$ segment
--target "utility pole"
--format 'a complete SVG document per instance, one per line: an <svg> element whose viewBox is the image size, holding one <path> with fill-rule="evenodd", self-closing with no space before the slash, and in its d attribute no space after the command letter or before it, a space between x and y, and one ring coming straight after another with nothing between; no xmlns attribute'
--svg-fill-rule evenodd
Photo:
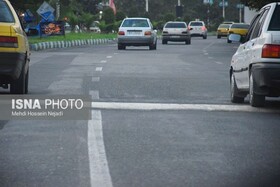
<svg viewBox="0 0 280 187"><path fill-rule="evenodd" d="M60 0L57 0L56 5L56 20L59 20L60 14Z"/></svg>
<svg viewBox="0 0 280 187"><path fill-rule="evenodd" d="M222 1L223 13L223 17L225 20L225 0Z"/></svg>
<svg viewBox="0 0 280 187"><path fill-rule="evenodd" d="M146 0L146 12L149 12L149 0Z"/></svg>

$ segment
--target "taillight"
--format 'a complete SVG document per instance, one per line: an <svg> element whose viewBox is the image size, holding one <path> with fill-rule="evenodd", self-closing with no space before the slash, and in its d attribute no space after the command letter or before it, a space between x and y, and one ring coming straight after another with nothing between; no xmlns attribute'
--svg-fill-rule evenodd
<svg viewBox="0 0 280 187"><path fill-rule="evenodd" d="M145 34L145 36L148 36L152 34L152 32L150 31L146 31Z"/></svg>
<svg viewBox="0 0 280 187"><path fill-rule="evenodd" d="M188 26L188 29L191 30L191 28L192 27Z"/></svg>
<svg viewBox="0 0 280 187"><path fill-rule="evenodd" d="M262 49L262 58L280 58L280 45L265 44Z"/></svg>
<svg viewBox="0 0 280 187"><path fill-rule="evenodd" d="M16 37L0 36L0 47L4 47L17 48L18 46L18 41L17 37Z"/></svg>
<svg viewBox="0 0 280 187"><path fill-rule="evenodd" d="M125 32L124 31L120 31L119 30L118 35L125 35Z"/></svg>
<svg viewBox="0 0 280 187"><path fill-rule="evenodd" d="M204 25L202 28L202 31L206 31L206 27Z"/></svg>

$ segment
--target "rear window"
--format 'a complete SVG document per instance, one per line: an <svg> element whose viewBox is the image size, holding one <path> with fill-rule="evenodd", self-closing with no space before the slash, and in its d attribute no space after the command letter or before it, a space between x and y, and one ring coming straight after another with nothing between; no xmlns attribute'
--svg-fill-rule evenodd
<svg viewBox="0 0 280 187"><path fill-rule="evenodd" d="M191 21L190 26L203 26L203 23L201 22L192 22Z"/></svg>
<svg viewBox="0 0 280 187"><path fill-rule="evenodd" d="M277 5L271 20L268 30L271 31L280 31L280 6L278 5Z"/></svg>
<svg viewBox="0 0 280 187"><path fill-rule="evenodd" d="M230 27L232 28L236 28L245 29L249 29L249 26L251 25L243 24L234 24Z"/></svg>
<svg viewBox="0 0 280 187"><path fill-rule="evenodd" d="M148 21L144 19L128 19L124 21L122 25L122 27L149 27Z"/></svg>
<svg viewBox="0 0 280 187"><path fill-rule="evenodd" d="M165 27L166 28L186 28L187 27L185 23L167 23Z"/></svg>
<svg viewBox="0 0 280 187"><path fill-rule="evenodd" d="M220 28L225 28L227 29L231 26L229 24L223 24L218 27Z"/></svg>
<svg viewBox="0 0 280 187"><path fill-rule="evenodd" d="M0 2L0 22L12 23L16 22L15 21L13 17L13 15L11 11L6 3L7 2L1 1Z"/></svg>

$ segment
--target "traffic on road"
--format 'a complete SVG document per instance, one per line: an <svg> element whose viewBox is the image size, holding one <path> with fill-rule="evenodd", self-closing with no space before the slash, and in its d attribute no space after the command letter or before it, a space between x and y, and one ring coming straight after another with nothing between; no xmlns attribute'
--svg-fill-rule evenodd
<svg viewBox="0 0 280 187"><path fill-rule="evenodd" d="M258 11L250 24L227 22L221 22L215 33L210 32L206 22L197 19L189 22L169 20L163 23L162 31L155 28L152 21L146 17L127 17L122 20L116 32L116 39L107 44L87 45L65 48L56 48L30 52L27 37L16 13L8 0L0 0L0 186L58 186L65 187L88 186L92 187L171 186L227 187L280 186L280 119L280 84L280 3L272 3L265 6Z"/></svg>

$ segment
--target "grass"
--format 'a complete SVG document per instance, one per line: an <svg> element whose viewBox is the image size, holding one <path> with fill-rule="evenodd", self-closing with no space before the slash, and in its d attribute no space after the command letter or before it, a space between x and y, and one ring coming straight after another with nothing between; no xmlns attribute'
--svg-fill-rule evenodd
<svg viewBox="0 0 280 187"><path fill-rule="evenodd" d="M41 37L43 38L37 37L29 37L28 39L30 44L34 44L42 42L57 41L70 41L74 40L91 39L112 39L117 37L117 35L115 34L108 34L90 33L67 33L64 38L64 36L57 36Z"/></svg>

